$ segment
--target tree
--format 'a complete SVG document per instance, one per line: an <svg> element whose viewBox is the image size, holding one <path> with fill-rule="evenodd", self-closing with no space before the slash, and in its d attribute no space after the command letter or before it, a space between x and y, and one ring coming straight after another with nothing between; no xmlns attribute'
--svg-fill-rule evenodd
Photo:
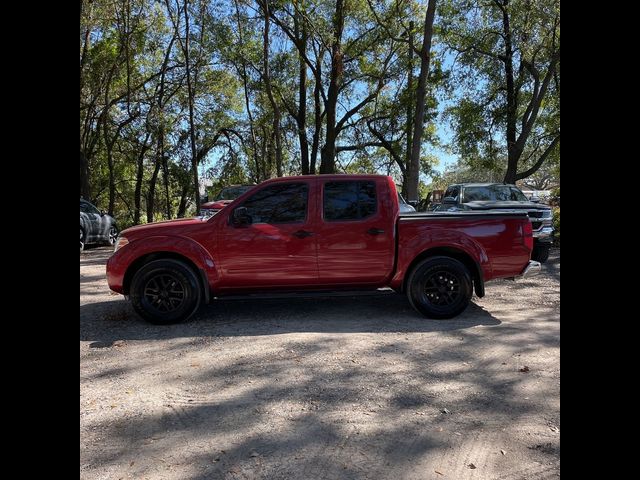
<svg viewBox="0 0 640 480"><path fill-rule="evenodd" d="M449 0L443 10L443 28L448 45L456 54L456 65L461 65L455 78L459 86L456 95L456 104L448 111L457 133L454 142L458 152L471 160L490 166L506 156L505 182L514 183L535 173L558 147L560 139L559 116L559 86L560 33L559 0L494 0L487 2L460 0Z"/></svg>

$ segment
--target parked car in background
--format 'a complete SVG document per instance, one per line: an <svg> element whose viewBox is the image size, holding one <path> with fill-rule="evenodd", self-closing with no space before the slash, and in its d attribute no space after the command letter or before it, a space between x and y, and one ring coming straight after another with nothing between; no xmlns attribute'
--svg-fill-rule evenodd
<svg viewBox="0 0 640 480"><path fill-rule="evenodd" d="M547 261L553 240L552 210L550 206L528 199L517 186L509 184L485 183L467 183L450 185L445 192L442 202L434 211L467 211L526 210L532 224L534 241L534 246L531 258L536 261L543 262Z"/></svg>
<svg viewBox="0 0 640 480"><path fill-rule="evenodd" d="M234 186L230 186L222 189L213 201L204 203L200 206L201 215L207 217L213 215L232 202L241 195L256 185L236 185Z"/></svg>
<svg viewBox="0 0 640 480"><path fill-rule="evenodd" d="M82 251L87 244L101 243L103 244L114 245L118 236L118 231L115 219L104 212L99 210L92 204L84 199L80 199L80 251Z"/></svg>

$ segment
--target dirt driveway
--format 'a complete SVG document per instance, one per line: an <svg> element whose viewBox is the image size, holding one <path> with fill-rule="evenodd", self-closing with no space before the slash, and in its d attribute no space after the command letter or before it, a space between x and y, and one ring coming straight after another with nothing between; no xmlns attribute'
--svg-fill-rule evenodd
<svg viewBox="0 0 640 480"><path fill-rule="evenodd" d="M451 321L425 320L412 310L404 295L384 295L220 301L201 310L197 317L184 324L166 327L147 325L137 318L123 297L110 294L103 272L111 249L97 248L83 252L80 262L80 377L81 479L529 479L547 479L559 477L559 289L560 273L559 252L553 253L540 276L516 283L504 281L487 284L487 297L476 299L463 315Z"/></svg>

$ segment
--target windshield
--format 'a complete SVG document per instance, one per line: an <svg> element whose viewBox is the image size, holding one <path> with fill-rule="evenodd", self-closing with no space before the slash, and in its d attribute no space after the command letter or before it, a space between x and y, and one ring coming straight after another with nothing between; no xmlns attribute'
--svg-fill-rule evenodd
<svg viewBox="0 0 640 480"><path fill-rule="evenodd" d="M234 200L254 186L236 186L234 187L229 187L225 188L219 193L215 199L216 201L223 200Z"/></svg>
<svg viewBox="0 0 640 480"><path fill-rule="evenodd" d="M490 185L486 186L464 187L464 194L463 203L475 201L528 201L524 194L516 187L509 185Z"/></svg>

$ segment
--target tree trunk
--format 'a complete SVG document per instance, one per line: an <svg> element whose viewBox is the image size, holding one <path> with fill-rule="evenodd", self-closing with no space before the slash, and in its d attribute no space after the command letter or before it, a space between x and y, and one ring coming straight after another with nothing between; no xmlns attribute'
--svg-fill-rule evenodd
<svg viewBox="0 0 640 480"><path fill-rule="evenodd" d="M137 225L140 223L141 213L141 209L142 187L144 171L144 157L146 152L149 148L148 141L151 133L147 131L146 135L137 159L134 198L134 224Z"/></svg>
<svg viewBox="0 0 640 480"><path fill-rule="evenodd" d="M168 156L164 152L164 148L163 150L162 161L163 179L165 190L165 211L166 217L169 221L172 217L170 196L169 181L169 177Z"/></svg>
<svg viewBox="0 0 640 480"><path fill-rule="evenodd" d="M510 22L507 8L508 0L504 0L502 11L503 15L503 34L505 49L505 57L504 62L507 104L507 115L506 136L508 155L507 171L505 175L504 182L510 184L515 183L516 178L518 161L523 151L519 151L516 144L517 104L513 66L513 51L511 39Z"/></svg>
<svg viewBox="0 0 640 480"><path fill-rule="evenodd" d="M333 19L333 39L331 51L331 65L330 82L327 96L326 115L326 124L325 143L321 150L321 159L320 174L326 174L335 173L336 139L338 131L336 127L336 109L339 89L342 81L343 73L343 53L341 49L341 43L344 26L344 0L336 0L335 13Z"/></svg>
<svg viewBox="0 0 640 480"><path fill-rule="evenodd" d="M269 49L270 41L269 37L270 23L270 12L268 0L263 0L261 3L264 15L263 46L263 76L267 95L273 110L273 127L275 139L275 158L277 177L283 177L282 142L280 126L281 122L281 112L279 106L275 100L271 83L270 74L269 58L270 54Z"/></svg>
<svg viewBox="0 0 640 480"><path fill-rule="evenodd" d="M155 193L155 189L158 175L161 165L161 161L157 158L152 176L150 180L147 202L147 222L150 223L154 221L154 213Z"/></svg>
<svg viewBox="0 0 640 480"><path fill-rule="evenodd" d="M184 184L182 189L180 201L177 216L179 218L184 218L186 212L186 208L189 188L188 189L188 184Z"/></svg>
<svg viewBox="0 0 640 480"><path fill-rule="evenodd" d="M241 74L243 83L245 103L249 126L252 153L255 167L255 180L258 184L262 179L260 168L258 149L256 138L253 118L250 106L247 69L246 61L243 56L241 67ZM239 47L244 48L244 42L242 24L240 18L240 12L238 2L238 0L235 0L236 13L238 32L240 43Z"/></svg>
<svg viewBox="0 0 640 480"><path fill-rule="evenodd" d="M416 106L414 118L412 146L410 163L407 167L407 181L408 185L407 190L408 201L418 201L418 189L420 169L420 156L422 136L424 128L426 85L428 76L431 53L430 54L433 32L433 27L436 5L436 0L429 0L429 2L425 16L423 39L422 47L420 53L421 65L416 94Z"/></svg>
<svg viewBox="0 0 640 480"><path fill-rule="evenodd" d="M81 148L80 153L80 195L82 198L89 199L91 198L91 194L89 182L89 177L88 162L86 157L84 153Z"/></svg>
<svg viewBox="0 0 640 480"><path fill-rule="evenodd" d="M80 143L80 196L86 199L90 199L89 172L88 161L82 147L82 136L81 134ZM79 105L82 105L84 78L83 72L90 40L90 28L86 27L84 34L84 40L81 39L82 45L79 70L80 77L79 94L80 94L79 101L80 101ZM82 21L83 5L84 1L80 0L80 21Z"/></svg>
<svg viewBox="0 0 640 480"><path fill-rule="evenodd" d="M103 123L104 137L107 157L108 175L108 214L112 216L114 215L115 199L115 177L113 155L113 148L114 142L111 141L108 132L108 119L107 117Z"/></svg>
<svg viewBox="0 0 640 480"><path fill-rule="evenodd" d="M267 145L269 141L267 137L267 131L263 123L261 126L261 152L260 156L261 162L261 168L262 172L261 175L263 181L271 177L267 173Z"/></svg>
<svg viewBox="0 0 640 480"><path fill-rule="evenodd" d="M407 98L406 123L406 140L407 138L405 157L405 169L411 171L411 157L413 133L413 102L408 99L413 98L413 57L414 51L413 32L415 25L414 21L412 19L409 24L408 39L409 39L408 58L408 82L407 89L408 93ZM408 189L409 183L406 172L403 177L402 194L405 198L409 198Z"/></svg>
<svg viewBox="0 0 640 480"><path fill-rule="evenodd" d="M305 59L308 38L306 26L306 23L297 10L294 17L295 35L300 45L298 50L299 62L299 81L298 110L296 118L300 148L302 174L306 175L310 173L309 162L309 147L306 132L306 116L307 112L306 108L307 92L306 86L307 76L307 67Z"/></svg>
<svg viewBox="0 0 640 480"><path fill-rule="evenodd" d="M200 216L200 203L199 180L197 166L197 152L195 136L194 105L194 98L195 94L191 79L189 55L189 23L188 0L184 0L185 30L185 37L184 50L186 70L186 76L188 91L189 119L189 134L191 149L191 162L193 179L193 183L195 191L196 216Z"/></svg>
<svg viewBox="0 0 640 480"><path fill-rule="evenodd" d="M322 63L321 61L323 52L319 52L316 62L316 73L314 85L314 131L312 143L312 148L310 164L310 174L316 174L316 165L320 138L322 134L322 115L323 105L320 92L321 86L321 71Z"/></svg>

